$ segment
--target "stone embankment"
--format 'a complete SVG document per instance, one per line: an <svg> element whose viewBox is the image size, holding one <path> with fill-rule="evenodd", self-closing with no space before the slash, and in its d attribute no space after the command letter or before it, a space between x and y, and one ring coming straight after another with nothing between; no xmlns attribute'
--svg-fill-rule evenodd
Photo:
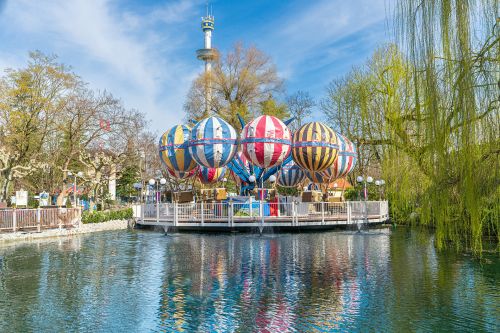
<svg viewBox="0 0 500 333"><path fill-rule="evenodd" d="M73 228L65 229L54 229L42 230L41 232L33 231L21 231L13 233L12 232L0 233L0 245L5 243L16 242L29 241L46 238L61 237L77 235L90 233L104 231L128 229L126 228L133 227L131 221L125 220L114 220L101 223L81 224Z"/></svg>

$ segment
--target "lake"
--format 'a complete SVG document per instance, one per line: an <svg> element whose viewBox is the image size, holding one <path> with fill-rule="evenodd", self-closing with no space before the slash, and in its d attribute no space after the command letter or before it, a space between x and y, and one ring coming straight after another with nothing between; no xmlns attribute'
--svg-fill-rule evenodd
<svg viewBox="0 0 500 333"><path fill-rule="evenodd" d="M500 330L500 294L499 289L500 261L497 253L488 254L480 261L466 254L435 251L431 234L402 227L361 231L333 231L286 234L168 234L150 231L122 231L104 232L70 238L0 247L0 332L180 332L334 332L338 331L381 332L441 331L446 332L492 332Z"/></svg>

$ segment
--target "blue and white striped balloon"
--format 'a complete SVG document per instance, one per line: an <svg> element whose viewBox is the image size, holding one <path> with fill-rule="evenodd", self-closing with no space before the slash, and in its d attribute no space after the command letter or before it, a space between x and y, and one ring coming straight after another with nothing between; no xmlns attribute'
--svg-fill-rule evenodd
<svg viewBox="0 0 500 333"><path fill-rule="evenodd" d="M286 187L296 187L304 178L304 171L297 165L292 161L283 166L282 167L277 178L277 182L279 186Z"/></svg>
<svg viewBox="0 0 500 333"><path fill-rule="evenodd" d="M191 131L191 139L189 143L189 150L192 156L198 164L210 168L219 168L226 165L234 156L237 150L237 135L235 129L226 121L218 117L209 117L198 122Z"/></svg>

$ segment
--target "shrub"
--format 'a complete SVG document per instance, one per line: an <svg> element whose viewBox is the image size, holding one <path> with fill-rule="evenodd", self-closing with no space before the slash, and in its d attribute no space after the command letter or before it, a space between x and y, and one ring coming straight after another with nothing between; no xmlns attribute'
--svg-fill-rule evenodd
<svg viewBox="0 0 500 333"><path fill-rule="evenodd" d="M108 221L113 220L118 220L129 219L133 217L133 212L132 208L127 208L123 209L110 211L94 211L84 212L82 216L82 223L86 224L91 223L99 223Z"/></svg>

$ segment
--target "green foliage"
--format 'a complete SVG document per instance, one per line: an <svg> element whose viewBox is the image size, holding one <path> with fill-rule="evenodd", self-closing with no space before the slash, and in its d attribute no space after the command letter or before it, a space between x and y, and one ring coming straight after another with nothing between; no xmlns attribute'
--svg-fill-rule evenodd
<svg viewBox="0 0 500 333"><path fill-rule="evenodd" d="M35 199L31 196L29 196L28 199L28 207L31 208L38 208L39 206L39 201Z"/></svg>
<svg viewBox="0 0 500 333"><path fill-rule="evenodd" d="M124 198L128 198L133 195L137 194L137 190L132 185L140 181L140 172L138 164L134 164L125 167L121 173L121 177L117 181L117 185L116 192L117 196Z"/></svg>
<svg viewBox="0 0 500 333"><path fill-rule="evenodd" d="M359 199L359 190L357 190L354 188L350 188L345 190L344 195L345 200L350 201L354 201Z"/></svg>
<svg viewBox="0 0 500 333"><path fill-rule="evenodd" d="M500 65L500 34L497 16L497 2L449 0L424 1L402 0L397 4L397 34L404 42L403 53L392 44L377 51L366 65L355 69L345 77L332 82L328 89L329 96L322 102L322 108L330 122L358 145L358 171L361 175L376 169L386 181L386 196L389 200L392 218L401 223L416 223L435 228L436 244L439 249L451 245L458 249L467 248L480 255L484 240L493 237L500 242L500 220L497 215L500 208L499 184L500 174L500 119L498 93L498 69Z"/></svg>
<svg viewBox="0 0 500 333"><path fill-rule="evenodd" d="M278 186L276 188L278 192L280 195L289 196L297 196L299 195L299 191L297 187L290 188Z"/></svg>
<svg viewBox="0 0 500 333"><path fill-rule="evenodd" d="M260 110L262 115L267 115L274 116L282 120L285 120L290 117L290 115L287 108L287 105L283 103L279 103L273 98L271 97L259 103L260 105Z"/></svg>
<svg viewBox="0 0 500 333"><path fill-rule="evenodd" d="M110 211L87 211L83 213L82 218L82 223L86 224L89 223L99 223L114 220L118 220L131 219L133 216L133 212L132 208L127 208L123 209Z"/></svg>

